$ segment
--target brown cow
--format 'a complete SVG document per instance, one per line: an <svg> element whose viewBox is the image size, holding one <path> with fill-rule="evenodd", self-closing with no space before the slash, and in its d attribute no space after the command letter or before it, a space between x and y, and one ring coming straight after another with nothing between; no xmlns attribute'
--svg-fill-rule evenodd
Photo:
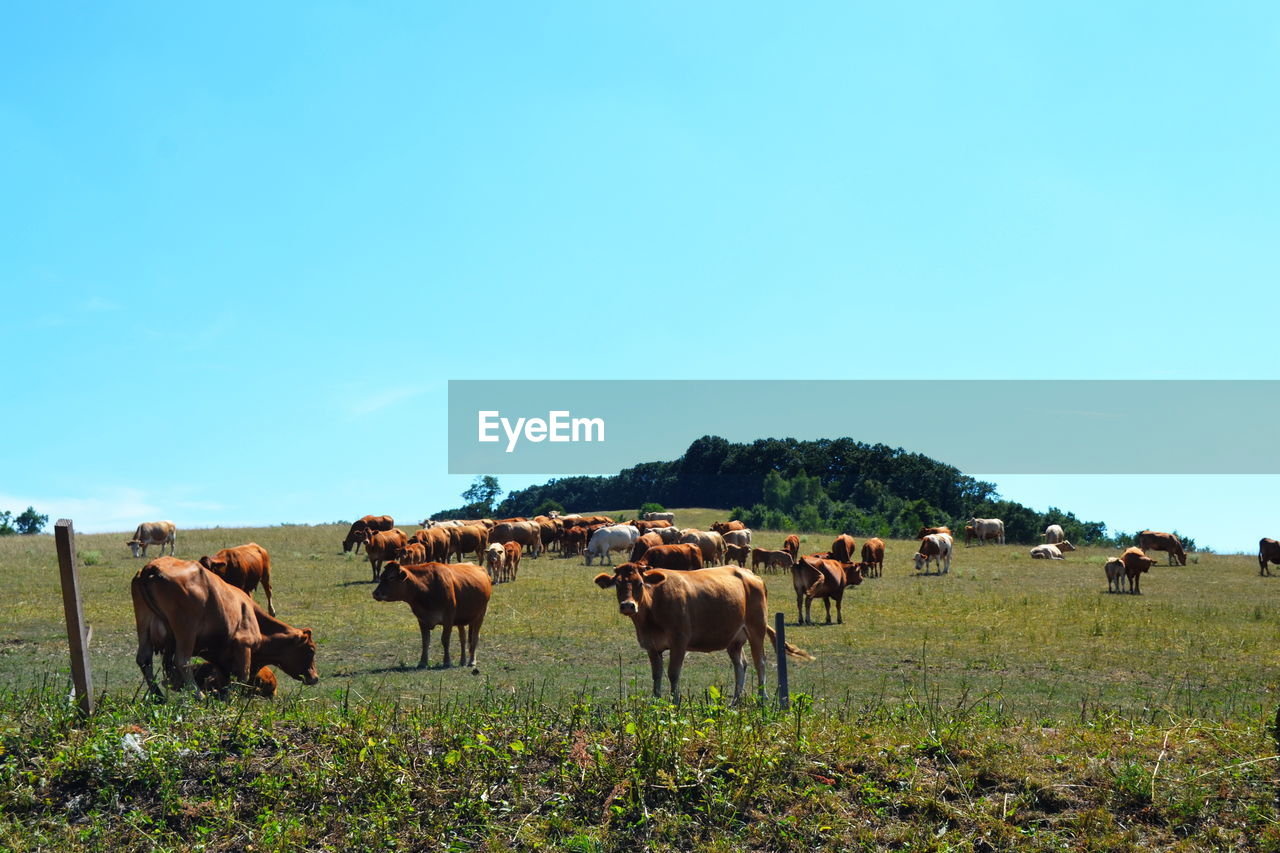
<svg viewBox="0 0 1280 853"><path fill-rule="evenodd" d="M1120 558L1124 564L1125 573L1131 594L1141 594L1139 588L1140 574L1148 571L1155 561L1151 558L1147 557L1141 549L1136 547L1131 547L1121 554Z"/></svg>
<svg viewBox="0 0 1280 853"><path fill-rule="evenodd" d="M561 552L563 557L571 557L581 554L585 549L587 542L587 528L579 526L565 528L561 542Z"/></svg>
<svg viewBox="0 0 1280 853"><path fill-rule="evenodd" d="M675 545L658 545L647 549L637 563L648 567L684 571L701 570L704 566L703 553L696 545L688 544L677 544Z"/></svg>
<svg viewBox="0 0 1280 853"><path fill-rule="evenodd" d="M447 528L438 527L424 528L414 532L409 538L409 544L416 542L423 545L426 555L424 562L447 562L451 549L450 537Z"/></svg>
<svg viewBox="0 0 1280 853"><path fill-rule="evenodd" d="M250 683L250 674L265 665L275 665L292 677L312 685L319 680L315 667L316 646L309 629L294 629L262 610L247 593L228 583L196 562L163 556L148 563L132 578L131 589L139 645L136 660L150 691L162 700L165 696L153 674L154 653L161 652L168 682L196 687L190 659L197 654L237 681Z"/></svg>
<svg viewBox="0 0 1280 853"><path fill-rule="evenodd" d="M474 553L477 562L482 561L484 552L489 544L489 530L482 526L477 525L449 528L451 551L457 558L458 562L462 562L466 554Z"/></svg>
<svg viewBox="0 0 1280 853"><path fill-rule="evenodd" d="M736 545L726 544L725 555L726 563L731 562L735 562L741 567L746 568L746 562L751 556L751 547L744 545Z"/></svg>
<svg viewBox="0 0 1280 853"><path fill-rule="evenodd" d="M735 677L734 703L740 698L747 670L742 652L748 643L762 695L765 681L764 650L765 638L776 639L774 631L767 623L767 592L762 580L746 569L722 566L689 573L645 568L628 563L615 567L613 574L601 573L593 580L601 589L615 588L620 613L632 619L640 646L649 653L655 697L661 693L663 651L669 651L668 677L673 698L679 702L679 682L684 660L688 651L712 652L726 650L733 665ZM788 656L811 660L813 656L788 642L784 648Z"/></svg>
<svg viewBox="0 0 1280 853"><path fill-rule="evenodd" d="M964 530L965 543L968 547L977 535L974 525L970 524L966 524Z"/></svg>
<svg viewBox="0 0 1280 853"><path fill-rule="evenodd" d="M1187 561L1186 554L1178 537L1173 534L1149 530L1144 530L1138 534L1138 546L1144 551L1163 551L1168 554L1168 565L1174 565L1176 560L1178 565L1185 566Z"/></svg>
<svg viewBox="0 0 1280 853"><path fill-rule="evenodd" d="M399 528L393 528L388 531L366 531L365 546L366 556L372 568L372 582L376 582L379 577L383 563L388 560L395 560L408 543L408 537Z"/></svg>
<svg viewBox="0 0 1280 853"><path fill-rule="evenodd" d="M850 562L854 561L856 550L856 540L851 536L847 534L840 534L833 542L830 551L832 559L842 562Z"/></svg>
<svg viewBox="0 0 1280 853"><path fill-rule="evenodd" d="M522 548L519 543L511 542L501 544L504 551L504 561L503 565L506 579L512 582L516 580L522 556Z"/></svg>
<svg viewBox="0 0 1280 853"><path fill-rule="evenodd" d="M274 616L275 612L272 601L272 591L270 577L271 564L268 552L255 543L248 544L220 550L214 556L202 556L198 561L202 566L220 577L225 581L251 595L261 582L266 596L268 613Z"/></svg>
<svg viewBox="0 0 1280 853"><path fill-rule="evenodd" d="M402 566L394 561L387 563L378 585L372 593L375 600L407 602L418 621L421 634L422 650L417 669L428 667L428 650L431 632L437 624L442 626L443 668L451 667L450 645L452 629L457 625L462 665L475 667L475 655L479 632L486 614L492 590L490 578L480 566L468 563L453 564L429 563L418 566Z"/></svg>
<svg viewBox="0 0 1280 853"><path fill-rule="evenodd" d="M885 552L885 542L878 538L871 538L865 541L861 550L861 556L865 569L864 577L881 577Z"/></svg>
<svg viewBox="0 0 1280 853"><path fill-rule="evenodd" d="M542 546L542 533L540 525L535 522L525 521L503 521L495 525L489 532L488 542L497 543L516 542L528 549L535 558L540 554Z"/></svg>
<svg viewBox="0 0 1280 853"><path fill-rule="evenodd" d="M193 677L200 689L207 693L225 694L231 683L230 676L212 663L206 662L195 667ZM278 682L274 673L270 667L263 666L255 673L247 686L250 694L270 699L274 698L278 690ZM182 685L171 685L178 688Z"/></svg>
<svg viewBox="0 0 1280 853"><path fill-rule="evenodd" d="M408 565L420 564L428 561L429 557L426 548L422 543L409 541L402 549L400 554L397 559L403 564Z"/></svg>
<svg viewBox="0 0 1280 853"><path fill-rule="evenodd" d="M660 535L656 533L643 533L637 540L632 549L629 562L635 562L639 560L649 548L665 544Z"/></svg>
<svg viewBox="0 0 1280 853"><path fill-rule="evenodd" d="M1259 555L1260 575L1270 576L1269 564L1274 563L1280 565L1280 542L1270 538L1262 538L1259 543Z"/></svg>
<svg viewBox="0 0 1280 853"><path fill-rule="evenodd" d="M734 520L730 521L716 522L711 525L711 530L722 535L731 531L747 529L745 525L742 521Z"/></svg>
<svg viewBox="0 0 1280 853"><path fill-rule="evenodd" d="M945 534L949 536L951 535L950 527L942 526L936 527L922 527L915 538L918 539L923 539L927 536L937 534Z"/></svg>
<svg viewBox="0 0 1280 853"><path fill-rule="evenodd" d="M352 524L342 544L344 553L351 552L353 545L357 554L360 547L366 540L365 531L378 532L391 530L394 526L394 520L390 515L378 516L366 515Z"/></svg>
<svg viewBox="0 0 1280 853"><path fill-rule="evenodd" d="M767 572L776 569L790 569L795 559L789 550L767 550L754 547L751 551L752 571L762 564Z"/></svg>
<svg viewBox="0 0 1280 853"><path fill-rule="evenodd" d="M788 551L793 558L798 558L800 542L799 538L795 533L787 536L783 543L782 550Z"/></svg>
<svg viewBox="0 0 1280 853"><path fill-rule="evenodd" d="M831 624L830 605L831 600L836 601L837 623L842 625L842 600L845 589L849 586L861 584L863 578L861 564L832 559L818 560L802 558L806 565L818 571L821 577L805 590L805 614L807 623L812 624L810 610L812 601L816 598L822 598L826 609L826 624Z"/></svg>

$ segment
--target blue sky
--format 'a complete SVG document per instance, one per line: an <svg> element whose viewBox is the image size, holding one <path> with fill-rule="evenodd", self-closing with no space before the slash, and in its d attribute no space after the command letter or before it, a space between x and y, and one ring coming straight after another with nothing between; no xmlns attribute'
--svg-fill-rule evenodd
<svg viewBox="0 0 1280 853"><path fill-rule="evenodd" d="M7 297L0 354L8 371L0 461L0 506L72 516L83 530L117 530L157 516L186 525L331 521L377 511L412 520L456 501L468 478L446 476L445 383L449 378L622 377L720 378L1278 378L1271 329L1277 297L1279 10L1274 4L805 4L801 9L740 3L562 4L24 4L0 12L0 277ZM1040 507L1055 504L1121 527L1177 527L1218 548L1246 549L1280 529L1271 510L1276 477L1124 480L997 476L1005 495ZM1153 415L1177 416L1177 407L1150 400Z"/></svg>

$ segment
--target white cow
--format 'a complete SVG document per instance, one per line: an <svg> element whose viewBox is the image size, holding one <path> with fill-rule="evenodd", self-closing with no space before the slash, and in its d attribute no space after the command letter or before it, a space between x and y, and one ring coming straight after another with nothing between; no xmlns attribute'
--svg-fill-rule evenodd
<svg viewBox="0 0 1280 853"><path fill-rule="evenodd" d="M1030 556L1034 559L1055 559L1060 560L1065 559L1064 553L1076 550L1074 545L1065 539L1055 544L1044 544L1033 547L1030 551Z"/></svg>
<svg viewBox="0 0 1280 853"><path fill-rule="evenodd" d="M642 520L651 521L665 520L674 524L674 513L670 512L648 512L650 513L645 513Z"/></svg>
<svg viewBox="0 0 1280 853"><path fill-rule="evenodd" d="M949 572L953 542L951 535L939 533L925 536L921 541L918 552L914 556L915 571L923 570L927 573L929 564L934 561L938 563L941 573Z"/></svg>
<svg viewBox="0 0 1280 853"><path fill-rule="evenodd" d="M970 521L980 545L984 545L986 540L994 537L1000 545L1005 544L1005 533L1003 521L999 519L984 519L974 518Z"/></svg>
<svg viewBox="0 0 1280 853"><path fill-rule="evenodd" d="M620 551L630 552L640 534L638 529L630 525L613 525L597 529L591 536L585 555L586 565L590 566L593 556L606 560L612 565L611 552Z"/></svg>
<svg viewBox="0 0 1280 853"><path fill-rule="evenodd" d="M728 544L750 547L752 542L752 531L749 529L730 531L723 534L723 541Z"/></svg>
<svg viewBox="0 0 1280 853"><path fill-rule="evenodd" d="M175 552L176 544L176 525L171 521L157 521L138 524L132 539L127 541L133 557L146 556L146 548L150 545L159 545L163 557L165 544L169 545L171 557Z"/></svg>
<svg viewBox="0 0 1280 853"><path fill-rule="evenodd" d="M1065 533L1062 527L1056 524L1051 524L1045 530L1043 535L1047 544L1055 544L1065 540Z"/></svg>
<svg viewBox="0 0 1280 853"><path fill-rule="evenodd" d="M672 525L671 527L657 528L652 529L648 532L657 534L661 539L663 543L669 545L674 544L678 544L682 536L681 531Z"/></svg>

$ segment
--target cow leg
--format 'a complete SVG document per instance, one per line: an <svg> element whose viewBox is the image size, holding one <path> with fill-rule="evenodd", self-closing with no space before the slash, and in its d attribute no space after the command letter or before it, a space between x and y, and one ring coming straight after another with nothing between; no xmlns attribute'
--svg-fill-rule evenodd
<svg viewBox="0 0 1280 853"><path fill-rule="evenodd" d="M730 645L727 650L734 672L734 681L735 685L732 703L737 704L740 698L745 681L746 667L743 655L743 643L740 638Z"/></svg>
<svg viewBox="0 0 1280 853"><path fill-rule="evenodd" d="M464 661L464 665L468 665L472 667L476 667L476 652L480 630L483 619L483 614L474 618L468 627L470 656L469 661Z"/></svg>
<svg viewBox="0 0 1280 853"><path fill-rule="evenodd" d="M456 624L456 629L458 637L458 642L460 654L460 666L467 667L468 659L468 637L466 633L467 626L460 624Z"/></svg>
<svg viewBox="0 0 1280 853"><path fill-rule="evenodd" d="M662 673L662 652L655 650L649 650L648 654L650 659L652 679L653 683L653 694L655 698L661 696Z"/></svg>
<svg viewBox="0 0 1280 853"><path fill-rule="evenodd" d="M424 618L420 617L419 620L422 647L420 659L417 665L417 669L425 669L428 665L428 653L431 634L433 625Z"/></svg>
<svg viewBox="0 0 1280 853"><path fill-rule="evenodd" d="M264 573L262 580L262 586L265 592L267 603L267 607L269 615L273 616L277 615L274 609L272 599L272 591L269 576L268 574Z"/></svg>
<svg viewBox="0 0 1280 853"><path fill-rule="evenodd" d="M746 630L752 661L756 670L759 696L762 700L765 696L765 685L766 671L764 653L764 644L765 632L748 626Z"/></svg>
<svg viewBox="0 0 1280 853"><path fill-rule="evenodd" d="M668 677L671 689L673 702L680 704L679 683L684 660L687 651L685 646L672 646L669 652Z"/></svg>
<svg viewBox="0 0 1280 853"><path fill-rule="evenodd" d="M830 625L831 623L831 598L823 598L825 610L825 624Z"/></svg>
<svg viewBox="0 0 1280 853"><path fill-rule="evenodd" d="M452 664L450 646L450 640L454 624L451 617L447 616L443 624L442 642L443 644L443 659L442 668L450 668Z"/></svg>
<svg viewBox="0 0 1280 853"><path fill-rule="evenodd" d="M138 665L151 694L162 701L165 697L165 693L155 679L153 668L154 651L149 637L140 636L138 649L135 660Z"/></svg>
<svg viewBox="0 0 1280 853"><path fill-rule="evenodd" d="M836 598L837 624L843 624L842 615L842 598Z"/></svg>

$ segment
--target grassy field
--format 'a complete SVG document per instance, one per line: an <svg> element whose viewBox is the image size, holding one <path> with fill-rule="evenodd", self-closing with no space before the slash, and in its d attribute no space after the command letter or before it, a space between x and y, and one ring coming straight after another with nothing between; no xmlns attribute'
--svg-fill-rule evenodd
<svg viewBox="0 0 1280 853"><path fill-rule="evenodd" d="M731 674L725 655L691 655L682 682L690 701L680 710L648 701L648 665L613 597L590 583L599 569L553 555L523 561L519 581L496 587L479 646L480 671L416 669L419 631L406 605L374 602L367 562L341 552L339 526L179 530L178 555L190 558L253 540L270 550L279 617L316 633L321 683L310 688L285 679L278 702L195 703L187 697L158 708L141 701L128 582L144 561L130 558L123 534L78 536L96 688L105 700L97 721L81 728L65 708L68 668L52 536L0 538L5 613L0 622L0 769L0 846L184 847L200 829L210 849L339 849L368 846L600 849L803 849L895 844L936 849L1040 848L1137 846L1270 847L1275 833L1275 651L1280 629L1271 578L1259 578L1253 556L1197 555L1187 567L1154 567L1139 596L1106 594L1102 550L1077 550L1064 562L1032 561L1025 546L958 547L949 575L919 577L910 565L915 542L889 542L884 578L868 580L846 596L844 625L798 627L789 576L767 575L772 610L786 613L789 639L817 657L790 667L798 709L785 716L766 708L723 709ZM381 802L383 822L357 825L336 812L328 828L294 824L306 802L365 797L388 782L397 773L450 805L426 821L421 798ZM150 768L154 790L137 791L137 768L119 756L121 732L132 727L183 760ZM139 825L94 799L99 786L138 799ZM234 766L281 790L236 800L243 786L217 768ZM676 522L704 528L722 512L682 509ZM78 821L59 810L77 795L97 804ZM502 791L506 812L479 795L485 784ZM801 551L826 550L832 537L808 535ZM784 533L757 532L756 545L779 547ZM785 790L757 793L737 773ZM285 770L313 781L299 789L280 780ZM751 811L788 823L765 829ZM371 750L385 763L366 780ZM484 812L462 819L459 802ZM437 630L431 660L440 660Z"/></svg>

